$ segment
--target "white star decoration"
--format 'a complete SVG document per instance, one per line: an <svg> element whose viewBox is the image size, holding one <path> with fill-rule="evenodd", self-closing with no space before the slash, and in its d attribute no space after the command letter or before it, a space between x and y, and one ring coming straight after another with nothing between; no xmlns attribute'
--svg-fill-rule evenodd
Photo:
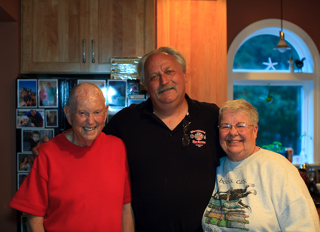
<svg viewBox="0 0 320 232"><path fill-rule="evenodd" d="M268 62L263 62L263 64L269 66L265 69L268 70L270 70L272 67L273 70L277 70L274 68L275 67L273 66L278 64L278 62L272 62L270 56L268 59Z"/></svg>

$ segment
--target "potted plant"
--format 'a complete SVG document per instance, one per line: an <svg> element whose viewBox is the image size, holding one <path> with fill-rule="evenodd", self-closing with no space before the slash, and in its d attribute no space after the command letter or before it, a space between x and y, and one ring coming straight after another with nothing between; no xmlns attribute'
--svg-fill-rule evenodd
<svg viewBox="0 0 320 232"><path fill-rule="evenodd" d="M281 142L275 141L271 144L266 145L262 145L262 148L278 153L282 155L285 155L285 147L283 147Z"/></svg>

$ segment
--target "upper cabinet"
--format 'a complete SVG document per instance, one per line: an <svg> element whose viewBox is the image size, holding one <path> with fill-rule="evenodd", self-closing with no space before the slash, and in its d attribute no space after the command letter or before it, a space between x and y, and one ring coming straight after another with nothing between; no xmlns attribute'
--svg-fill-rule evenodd
<svg viewBox="0 0 320 232"><path fill-rule="evenodd" d="M157 13L156 17L157 39L157 47L166 46L171 46L179 50L185 57L187 64L187 76L186 91L191 98L206 102L215 103L220 107L227 99L227 0L213 0L215 1L201 0L197 1L191 0L157 0L156 5Z"/></svg>
<svg viewBox="0 0 320 232"><path fill-rule="evenodd" d="M154 0L145 0L22 0L22 73L94 73L99 74L110 73L110 58L120 56L124 57L141 56L155 48L155 25Z"/></svg>

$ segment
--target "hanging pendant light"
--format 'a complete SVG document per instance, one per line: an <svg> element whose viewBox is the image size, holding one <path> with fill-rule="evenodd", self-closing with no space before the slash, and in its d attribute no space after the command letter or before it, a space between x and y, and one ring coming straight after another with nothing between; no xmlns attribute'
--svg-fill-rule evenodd
<svg viewBox="0 0 320 232"><path fill-rule="evenodd" d="M281 31L279 33L280 39L277 46L273 49L277 50L282 53L286 51L287 50L291 49L287 44L284 39L283 24L283 18L282 14L283 14L282 4L282 0L281 1Z"/></svg>

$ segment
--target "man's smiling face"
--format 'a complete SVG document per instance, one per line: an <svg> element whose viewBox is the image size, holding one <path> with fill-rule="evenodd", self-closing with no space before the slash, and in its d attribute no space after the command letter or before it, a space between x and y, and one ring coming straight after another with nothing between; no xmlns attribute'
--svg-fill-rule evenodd
<svg viewBox="0 0 320 232"><path fill-rule="evenodd" d="M145 74L147 89L152 101L155 105L168 104L178 102L185 98L185 90L186 76L181 69L178 63L172 55L163 52L159 52L154 54L147 59L145 66Z"/></svg>
<svg viewBox="0 0 320 232"><path fill-rule="evenodd" d="M104 128L107 114L107 106L105 106L105 102L104 97L97 93L95 95L95 90L89 89L85 89L80 93L78 93L74 100L75 106L66 108L66 115L69 123L72 127L73 133L73 142L78 145L83 146L90 146L103 129ZM92 91L89 95L87 92Z"/></svg>

